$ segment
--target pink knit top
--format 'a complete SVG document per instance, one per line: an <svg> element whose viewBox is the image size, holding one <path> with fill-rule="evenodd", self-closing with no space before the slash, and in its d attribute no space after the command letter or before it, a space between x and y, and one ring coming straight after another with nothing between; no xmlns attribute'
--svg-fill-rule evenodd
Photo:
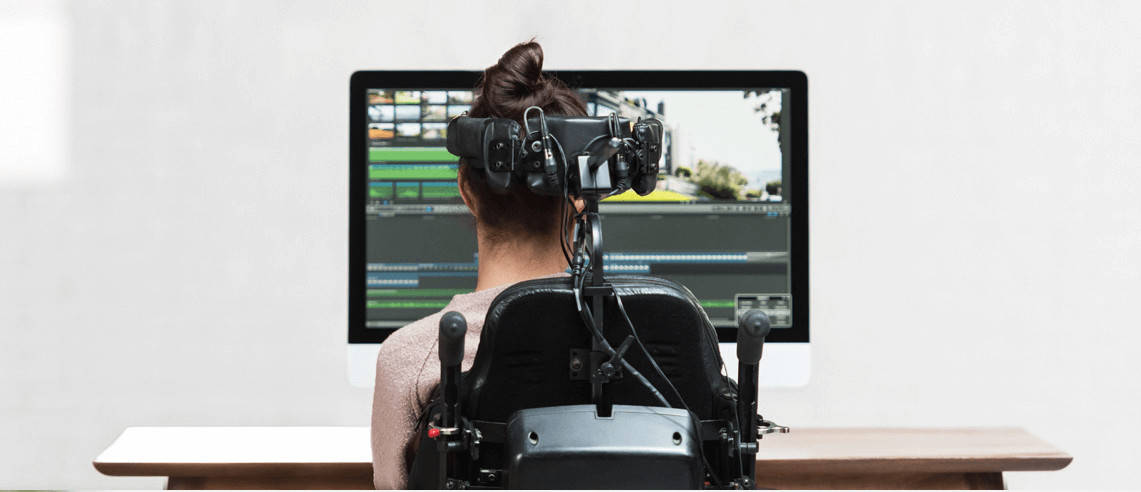
<svg viewBox="0 0 1141 492"><path fill-rule="evenodd" d="M493 299L510 285L504 285L467 294L456 295L442 311L416 321L397 330L381 344L378 359L372 413L371 437L374 486L379 489L399 489L407 487L407 470L411 463L406 460L406 453L415 438L415 424L429 401L431 394L439 383L438 334L438 323L444 312L457 311L466 317L468 329L464 344L465 354L461 370L468 371L473 363L486 313Z"/></svg>

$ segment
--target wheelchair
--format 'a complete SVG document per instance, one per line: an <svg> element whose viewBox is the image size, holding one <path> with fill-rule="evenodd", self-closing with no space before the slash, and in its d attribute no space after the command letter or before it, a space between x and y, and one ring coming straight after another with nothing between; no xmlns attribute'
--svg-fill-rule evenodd
<svg viewBox="0 0 1141 492"><path fill-rule="evenodd" d="M527 280L507 288L493 300L485 319L473 366L461 374L466 320L457 312L446 313L439 323L440 386L417 428L418 444L409 475L410 488L611 489L754 488L757 444L763 434L788 431L757 414L757 369L770 324L763 311L749 311L738 317L738 383L727 376L713 325L691 291L675 282L651 275L604 275L599 200L608 193L631 188L643 194L653 189L661 143L660 121L621 122L618 118L549 118L541 115L524 130L513 120L459 117L449 124L448 149L505 184L515 177L536 191L557 194L568 185L585 201L585 209L575 217L571 276Z"/></svg>

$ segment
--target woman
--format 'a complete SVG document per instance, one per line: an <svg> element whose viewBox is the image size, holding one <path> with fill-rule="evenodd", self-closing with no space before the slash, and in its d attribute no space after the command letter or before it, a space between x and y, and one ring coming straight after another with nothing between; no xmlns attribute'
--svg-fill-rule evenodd
<svg viewBox="0 0 1141 492"><path fill-rule="evenodd" d="M497 194L489 188L481 173L474 171L460 161L458 183L462 197L475 219L478 249L478 278L475 292L455 296L443 310L399 329L382 344L377 363L371 434L373 457L374 485L379 489L405 488L415 440L415 425L439 382L438 347L438 322L444 312L458 311L466 318L468 327L462 370L469 370L473 362L486 312L492 300L506 287L524 280L559 274L568 267L560 245L562 198L535 195L524 189L513 189L507 194ZM542 76L543 51L534 41L517 45L506 52L494 66L488 67L474 92L475 97L469 115L475 117L505 117L522 122L524 109L531 106L540 106L547 115L586 115L586 106L576 93L557 80Z"/></svg>

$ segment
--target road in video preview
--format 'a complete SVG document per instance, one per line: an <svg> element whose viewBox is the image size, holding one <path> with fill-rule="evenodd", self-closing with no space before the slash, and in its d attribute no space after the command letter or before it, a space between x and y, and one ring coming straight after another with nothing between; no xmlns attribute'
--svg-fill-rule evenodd
<svg viewBox="0 0 1141 492"><path fill-rule="evenodd" d="M604 200L601 205L606 246L606 272L661 275L692 289L717 327L733 327L738 310L764 308L778 329L791 327L790 262L789 148L788 90L779 88L740 91L671 91L579 89L591 115L604 116L615 112L626 118L654 117L666 124L665 145L657 188L644 197L629 191ZM372 89L367 92L368 144L368 197L366 209L366 328L391 330L444 308L454 294L471 292L476 284L477 258L474 223L457 189L457 158L444 149L448 119L471 108L471 90L400 90Z"/></svg>

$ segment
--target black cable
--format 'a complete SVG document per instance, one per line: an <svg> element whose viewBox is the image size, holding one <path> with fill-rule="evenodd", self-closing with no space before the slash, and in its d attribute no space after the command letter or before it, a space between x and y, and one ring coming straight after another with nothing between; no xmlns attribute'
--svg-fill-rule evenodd
<svg viewBox="0 0 1141 492"><path fill-rule="evenodd" d="M663 394L642 374L637 370L623 357L618 357L618 361L625 370L639 381L652 395L661 404L667 408L671 406ZM595 336L603 340L601 332L598 331L597 327L594 323L593 316L588 306L583 306L581 312L584 319L589 325ZM609 343L604 341L603 346L607 354L614 358L616 351Z"/></svg>
<svg viewBox="0 0 1141 492"><path fill-rule="evenodd" d="M615 289L614 294L619 312L623 317L627 324L635 341L646 356L651 366L662 380L666 382L667 386L670 388L681 404L687 411L691 411L680 392L672 382L665 374L647 348L644 344L636 330L632 321L625 309L620 296Z"/></svg>
<svg viewBox="0 0 1141 492"><path fill-rule="evenodd" d="M567 221L566 214L566 205L565 201L560 201L559 216L560 214L560 236L559 238L560 248L569 269L572 263L571 257L566 247L566 225Z"/></svg>
<svg viewBox="0 0 1141 492"><path fill-rule="evenodd" d="M743 477L745 476L744 471L743 449L739 446L736 455L737 455L738 469L739 476ZM741 421L740 416L735 403L732 407L734 418L740 427ZM738 428L738 442L740 445L740 436L744 435L746 431L742 428ZM740 393L739 389L735 397L740 398Z"/></svg>
<svg viewBox="0 0 1141 492"><path fill-rule="evenodd" d="M583 149L588 149L591 145L599 140L612 138L611 135L599 135L590 140L587 144L583 146Z"/></svg>
<svg viewBox="0 0 1141 492"><path fill-rule="evenodd" d="M714 482L718 487L722 486L722 482L710 464L705 454L704 447L705 442L701 430L701 421L688 405L678 389L666 375L641 339L631 319L625 309L620 296L615 288L614 293L619 311L622 315L636 342L659 377L667 384L689 415L694 424L699 444L699 452L704 465ZM738 453L739 471L743 477L743 469L741 465L740 453Z"/></svg>
<svg viewBox="0 0 1141 492"><path fill-rule="evenodd" d="M616 356L616 351L602 335L594 321L593 316L588 307L583 304L583 299L581 294L582 288L581 284L583 276L580 275L575 278L576 288L576 303L581 317L589 330L600 343L605 353L611 357ZM619 356L618 361L627 372L638 380L663 406L667 407L671 406L668 401L653 384L623 358Z"/></svg>
<svg viewBox="0 0 1141 492"><path fill-rule="evenodd" d="M612 289L620 312L631 330L631 334L653 368L661 379L666 382L690 417L694 424L694 430L697 436L699 453L706 471L716 486L721 487L723 483L709 462L704 450L705 443L701 431L701 421L687 404L679 391L665 374L640 338L622 303L621 298L616 290ZM614 351L604 338L594 322L593 316L588 307L584 306L581 293L583 278L582 274L575 276L576 300L580 313L591 332L601 341L606 351L612 356ZM620 361L625 369L642 383L659 401L665 407L674 408L654 385L623 358Z"/></svg>
<svg viewBox="0 0 1141 492"><path fill-rule="evenodd" d="M561 144L555 136L551 134L551 139L558 150L560 159L563 165L562 188L563 203L561 203L560 212L561 229L560 240L563 251L569 266L572 262L570 252L574 252L573 241L568 240L567 224L574 221L575 217L566 215L566 205L575 206L568 193L569 174L569 165L565 151Z"/></svg>
<svg viewBox="0 0 1141 492"><path fill-rule="evenodd" d="M560 201L560 210L559 214L560 218L560 247L568 266L571 266L572 262L570 251L573 250L573 246L569 248L566 237L567 234L566 229L568 219L566 206L569 201L569 197L567 197L567 180L566 171L568 166L565 153L561 145L556 138L552 134L551 138L557 147L564 170L562 182L562 196L567 199Z"/></svg>

